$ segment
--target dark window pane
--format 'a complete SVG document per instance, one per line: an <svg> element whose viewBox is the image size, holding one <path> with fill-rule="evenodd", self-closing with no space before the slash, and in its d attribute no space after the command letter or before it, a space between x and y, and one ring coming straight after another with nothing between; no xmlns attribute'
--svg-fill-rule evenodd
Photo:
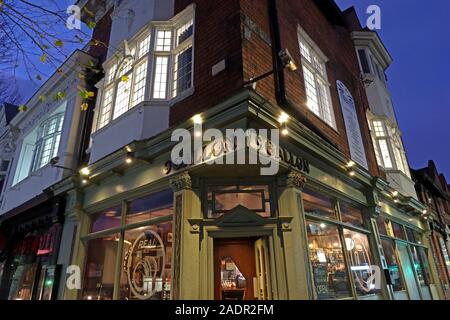
<svg viewBox="0 0 450 320"><path fill-rule="evenodd" d="M349 262L355 285L356 292L360 296L364 296L364 295L380 293L380 288L376 289L375 273L378 269L372 268L375 264L370 248L367 236L363 234L344 229L345 245L349 259Z"/></svg>
<svg viewBox="0 0 450 320"><path fill-rule="evenodd" d="M394 241L390 240L382 239L382 245L386 262L387 263L394 291L400 291L405 290L405 286L404 286L402 277L397 260L395 249Z"/></svg>
<svg viewBox="0 0 450 320"><path fill-rule="evenodd" d="M129 224L141 222L149 220L157 217L164 216L172 214L173 204L173 192L170 190L166 190L161 192L157 193L144 197L129 202L128 206L128 210L126 218L126 223Z"/></svg>
<svg viewBox="0 0 450 320"><path fill-rule="evenodd" d="M371 74L370 69L366 52L364 49L360 49L359 51L358 49L358 53L362 67L364 73L367 74Z"/></svg>
<svg viewBox="0 0 450 320"><path fill-rule="evenodd" d="M399 239L406 240L405 234L404 234L403 230L403 226L394 222L391 221L392 228L394 233L394 237L398 238Z"/></svg>
<svg viewBox="0 0 450 320"><path fill-rule="evenodd" d="M122 257L123 257L121 278L120 285L120 298L126 300L169 300L171 291L171 277L172 243L173 238L172 227L172 222L165 223L126 231Z"/></svg>
<svg viewBox="0 0 450 320"><path fill-rule="evenodd" d="M343 249L340 239L337 227L329 224L322 223L318 223L307 221L308 241L314 283L318 300L333 299L338 299L347 298L352 296L348 275L345 263Z"/></svg>
<svg viewBox="0 0 450 320"><path fill-rule="evenodd" d="M363 215L361 210L344 202L340 202L340 210L342 219L342 223L343 222L354 225L354 226L362 228L364 226Z"/></svg>
<svg viewBox="0 0 450 320"><path fill-rule="evenodd" d="M302 195L303 199L303 204L305 213L313 214L319 216L334 219L336 219L335 201L331 198L313 191L305 190Z"/></svg>
<svg viewBox="0 0 450 320"><path fill-rule="evenodd" d="M113 228L120 227L121 221L121 207L115 207L103 211L93 215L92 219L91 232L97 232Z"/></svg>
<svg viewBox="0 0 450 320"><path fill-rule="evenodd" d="M270 215L269 189L267 185L247 185L243 186L217 186L208 188L208 218L216 218L233 209L239 205L243 206L251 210L264 217L269 217Z"/></svg>
<svg viewBox="0 0 450 320"><path fill-rule="evenodd" d="M389 235L387 231L386 224L386 219L380 216L377 219L377 223L380 235Z"/></svg>
<svg viewBox="0 0 450 320"><path fill-rule="evenodd" d="M85 270L83 292L81 297L85 300L112 300L115 274L116 257L119 240L119 234L114 234L105 237L89 241L87 247L87 258Z"/></svg>

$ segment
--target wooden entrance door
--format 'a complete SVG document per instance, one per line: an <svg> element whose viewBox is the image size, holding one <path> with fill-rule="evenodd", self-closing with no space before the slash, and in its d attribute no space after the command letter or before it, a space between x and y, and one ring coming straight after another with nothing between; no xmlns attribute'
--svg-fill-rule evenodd
<svg viewBox="0 0 450 320"><path fill-rule="evenodd" d="M256 276L255 257L255 239L247 238L242 239L218 239L214 240L214 288L216 300L256 300L253 281Z"/></svg>

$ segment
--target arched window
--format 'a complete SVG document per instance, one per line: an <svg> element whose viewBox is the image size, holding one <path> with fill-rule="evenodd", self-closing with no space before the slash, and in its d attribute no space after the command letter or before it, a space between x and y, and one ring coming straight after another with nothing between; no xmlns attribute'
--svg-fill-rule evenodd
<svg viewBox="0 0 450 320"><path fill-rule="evenodd" d="M60 142L61 134L64 118L64 113L58 113L43 122L40 126L37 133L37 137L32 164L32 171L35 171L49 163L51 159L57 156L58 151Z"/></svg>

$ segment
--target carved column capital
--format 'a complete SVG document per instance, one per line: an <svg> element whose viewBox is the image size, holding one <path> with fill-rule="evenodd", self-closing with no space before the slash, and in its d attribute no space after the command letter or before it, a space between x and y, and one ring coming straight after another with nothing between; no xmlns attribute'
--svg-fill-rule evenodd
<svg viewBox="0 0 450 320"><path fill-rule="evenodd" d="M188 172L185 171L177 175L170 179L170 185L173 191L176 192L187 189L192 189L192 181L191 177Z"/></svg>
<svg viewBox="0 0 450 320"><path fill-rule="evenodd" d="M306 177L300 173L295 171L291 171L286 174L280 177L279 178L279 185L291 188L296 188L301 190L304 188L307 181Z"/></svg>

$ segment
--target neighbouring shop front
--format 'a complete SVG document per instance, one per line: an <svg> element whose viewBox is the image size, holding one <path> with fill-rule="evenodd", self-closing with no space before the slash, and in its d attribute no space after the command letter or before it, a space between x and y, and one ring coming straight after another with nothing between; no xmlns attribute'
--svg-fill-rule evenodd
<svg viewBox="0 0 450 320"><path fill-rule="evenodd" d="M20 212L11 212L2 217L1 227L7 238L0 259L0 298L11 300L52 300L56 299L59 278L61 270L57 263L57 259L62 227L61 211L64 205L62 199L51 198L37 205Z"/></svg>
<svg viewBox="0 0 450 320"><path fill-rule="evenodd" d="M439 277L444 293L446 299L450 299L450 257L446 242L448 236L446 230L445 226L437 221L433 220L430 224L431 230L431 245L433 252L434 260L435 260Z"/></svg>

